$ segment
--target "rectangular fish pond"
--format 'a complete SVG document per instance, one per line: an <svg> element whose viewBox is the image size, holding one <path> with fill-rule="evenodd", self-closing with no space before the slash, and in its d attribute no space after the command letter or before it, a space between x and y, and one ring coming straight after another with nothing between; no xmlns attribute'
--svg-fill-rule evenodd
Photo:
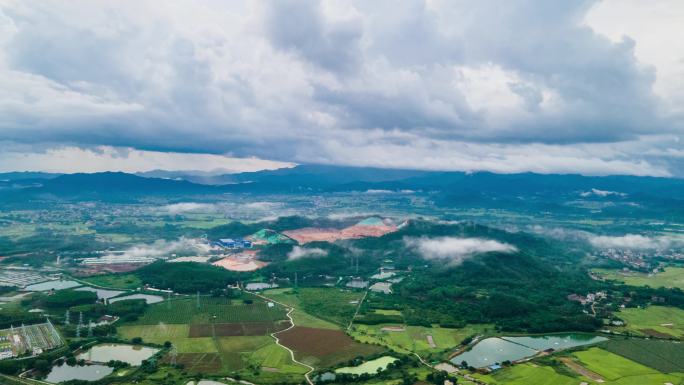
<svg viewBox="0 0 684 385"><path fill-rule="evenodd" d="M574 333L570 334L563 334L539 336L495 337L485 339L479 342L470 350L460 354L451 359L451 362L458 365L465 361L469 365L478 368L485 367L506 361L515 361L531 357L542 351L549 349L560 350L586 345L598 343L607 340L607 338L585 334Z"/></svg>

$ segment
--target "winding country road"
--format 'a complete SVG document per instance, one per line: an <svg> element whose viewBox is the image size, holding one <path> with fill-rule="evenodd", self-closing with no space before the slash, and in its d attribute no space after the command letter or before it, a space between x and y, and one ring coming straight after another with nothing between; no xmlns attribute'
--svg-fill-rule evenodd
<svg viewBox="0 0 684 385"><path fill-rule="evenodd" d="M291 315L295 308L282 303L254 292L248 292L254 295L265 300L272 302L284 307L288 310L286 314L291 324L288 328L270 334L271 337L273 337L277 345L281 346L289 352L292 360L295 363L303 366L309 369L304 375L306 380L309 385L314 385L313 381L311 380L309 376L315 369L314 367L297 360L295 357L294 351L288 347L280 343L279 339L276 335L283 332L287 331L295 327L295 322Z"/></svg>

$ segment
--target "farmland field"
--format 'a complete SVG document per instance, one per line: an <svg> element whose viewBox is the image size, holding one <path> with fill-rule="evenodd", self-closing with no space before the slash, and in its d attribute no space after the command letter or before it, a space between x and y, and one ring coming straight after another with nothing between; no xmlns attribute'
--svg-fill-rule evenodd
<svg viewBox="0 0 684 385"><path fill-rule="evenodd" d="M290 314L293 318L296 325L305 327L331 329L339 329L340 325L315 317L305 312L301 307L301 303L298 297L292 289L271 289L265 291L264 295L269 298L294 308L293 312Z"/></svg>
<svg viewBox="0 0 684 385"><path fill-rule="evenodd" d="M483 325L467 326L463 328L457 329L434 327L431 328L419 326L403 326L399 329L392 330L388 328L397 325L367 325L355 324L352 329L352 335L359 341L384 345L394 350L405 353L410 352L427 353L434 352L438 352L458 346L465 338L481 332L489 326ZM426 336L431 336L436 347L431 347Z"/></svg>
<svg viewBox="0 0 684 385"><path fill-rule="evenodd" d="M162 303L152 305L146 312L135 324L149 324L154 325L160 322L171 324L185 324L218 322L223 323L259 321L273 321L285 319L285 310L280 306L268 307L266 303L260 300L255 300L253 304L245 304L225 298L201 297L199 309L196 300L192 298L177 299Z"/></svg>
<svg viewBox="0 0 684 385"><path fill-rule="evenodd" d="M203 337L242 336L260 336L269 334L284 329L290 325L289 321L283 321L279 322L256 322L234 323L204 324L194 324L190 326L189 336L193 338L198 337Z"/></svg>
<svg viewBox="0 0 684 385"><path fill-rule="evenodd" d="M298 359L308 364L320 367L325 367L334 365L351 359L356 357L378 353L385 349L373 345L358 343L340 330L322 329L303 327L298 326L278 335L282 344L294 350Z"/></svg>
<svg viewBox="0 0 684 385"><path fill-rule="evenodd" d="M167 341L171 341L179 353L215 353L217 350L211 338L189 338L189 329L188 325L173 325L160 324L156 325L141 325L121 326L117 328L118 333L122 338L129 339L137 337L141 337L143 341L158 344L162 344Z"/></svg>
<svg viewBox="0 0 684 385"><path fill-rule="evenodd" d="M311 315L329 322L339 325L345 325L350 321L353 316L357 306L354 302L360 300L364 293L354 291L336 288L301 288L296 291L284 289L266 290L264 295L282 303L298 308Z"/></svg>
<svg viewBox="0 0 684 385"><path fill-rule="evenodd" d="M245 355L249 356L253 352L263 347L273 343L273 339L269 336L251 336L247 337L243 336L241 337L227 337L217 339L218 348L221 356L224 370L230 371L243 369L248 364L241 358Z"/></svg>
<svg viewBox="0 0 684 385"><path fill-rule="evenodd" d="M581 382L580 378L572 377L558 373L552 368L548 366L539 366L535 364L525 363L500 370L489 375L478 375L477 377L492 385L576 385Z"/></svg>
<svg viewBox="0 0 684 385"><path fill-rule="evenodd" d="M607 279L616 280L634 286L650 286L656 288L660 287L675 288L679 288L684 290L684 268L676 267L669 267L664 269L666 271L654 274L650 274L635 272L624 273L618 270L599 269L595 270Z"/></svg>
<svg viewBox="0 0 684 385"><path fill-rule="evenodd" d="M617 339L602 343L600 347L611 352L652 368L665 373L680 372L684 372L684 344L659 340L629 339Z"/></svg>
<svg viewBox="0 0 684 385"><path fill-rule="evenodd" d="M117 328L119 336L126 339L141 337L144 341L161 344L169 340L176 349L176 362L182 365L188 373L238 376L259 383L299 382L307 369L293 362L287 350L275 344L274 339L267 334L288 327L290 321L284 320L285 312L281 306L270 307L259 299L255 299L253 304L245 304L241 301L224 298L210 298L202 297L198 311L195 298L189 298L173 300L170 307L165 303L156 304L149 307L144 315L136 322L122 325ZM171 362L172 356L166 355L164 362ZM227 319L233 322L220 322Z"/></svg>
<svg viewBox="0 0 684 385"><path fill-rule="evenodd" d="M663 374L658 371L602 349L594 347L587 350L573 353L573 356L580 360L583 366L601 376L605 379L607 384L634 385L662 385L666 383L679 384L684 381L684 374Z"/></svg>
<svg viewBox="0 0 684 385"><path fill-rule="evenodd" d="M684 310L672 307L656 306L650 306L644 309L634 308L626 308L615 314L626 322L625 327L618 328L618 330L628 330L639 334L663 338L676 337L684 337Z"/></svg>
<svg viewBox="0 0 684 385"><path fill-rule="evenodd" d="M162 344L166 341L173 341L179 338L184 338L188 337L188 325L166 324L158 324L156 325L130 325L120 326L116 329L119 335L126 339L131 339L135 337L141 337L144 341L157 344Z"/></svg>

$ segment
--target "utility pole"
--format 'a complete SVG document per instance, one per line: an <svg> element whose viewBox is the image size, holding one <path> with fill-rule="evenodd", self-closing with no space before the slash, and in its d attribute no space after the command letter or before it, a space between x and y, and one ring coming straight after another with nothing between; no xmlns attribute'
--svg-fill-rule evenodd
<svg viewBox="0 0 684 385"><path fill-rule="evenodd" d="M201 292L197 291L196 301L196 305L198 310L200 309L200 293Z"/></svg>
<svg viewBox="0 0 684 385"><path fill-rule="evenodd" d="M296 290L298 287L298 274L296 271L295 273L294 286Z"/></svg>
<svg viewBox="0 0 684 385"><path fill-rule="evenodd" d="M65 313L65 318L64 325L67 326L70 324L70 313L68 309L67 309Z"/></svg>

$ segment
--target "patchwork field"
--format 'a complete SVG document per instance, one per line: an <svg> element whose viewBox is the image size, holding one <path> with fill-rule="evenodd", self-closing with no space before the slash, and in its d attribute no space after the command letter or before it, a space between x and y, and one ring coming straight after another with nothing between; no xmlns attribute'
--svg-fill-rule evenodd
<svg viewBox="0 0 684 385"><path fill-rule="evenodd" d="M290 326L289 320L280 322L255 322L235 323L203 324L194 324L190 326L189 333L189 337L193 338L202 337L214 337L237 336L261 336L282 330Z"/></svg>
<svg viewBox="0 0 684 385"><path fill-rule="evenodd" d="M354 291L335 288L301 288L295 291L291 289L273 289L265 291L264 295L277 301L302 310L310 315L340 326L346 326L349 322L355 313L358 301L363 297L363 293Z"/></svg>
<svg viewBox="0 0 684 385"><path fill-rule="evenodd" d="M162 344L168 340L174 345L176 353L175 360L189 373L235 376L257 383L299 383L307 368L293 362L288 351L282 347L277 345L269 333L284 329L290 325L281 306L270 307L261 299L254 299L254 303L248 304L223 298L201 298L199 310L195 299L187 299L173 300L170 307L165 303L156 304L149 307L144 315L136 322L118 326L117 330L121 337L127 339L139 337L148 342ZM170 363L174 358L168 354L163 360Z"/></svg>
<svg viewBox="0 0 684 385"><path fill-rule="evenodd" d="M296 325L301 326L317 328L338 329L342 326L313 316L307 313L301 308L302 304L297 294L292 289L286 288L282 288L280 289L272 289L266 290L263 294L267 297L291 307L294 309L289 315L294 319Z"/></svg>
<svg viewBox="0 0 684 385"><path fill-rule="evenodd" d="M488 384L495 385L578 385L582 380L579 378L560 374L552 368L548 366L541 366L530 363L526 363L503 369L489 375L476 375L476 377L484 381Z"/></svg>
<svg viewBox="0 0 684 385"><path fill-rule="evenodd" d="M572 355L580 362L582 366L599 375L604 379L606 384L635 385L662 385L667 383L676 384L681 384L684 380L684 374L680 373L666 374L661 373L654 369L643 365L603 349L594 347L584 351L575 352Z"/></svg>
<svg viewBox="0 0 684 385"><path fill-rule="evenodd" d="M624 357L641 364L665 373L672 373L677 372L684 373L684 344L669 341L636 339L616 339L599 344L601 348Z"/></svg>
<svg viewBox="0 0 684 385"><path fill-rule="evenodd" d="M662 338L679 337L684 337L684 310L672 307L656 306L650 306L644 309L634 308L624 309L616 314L626 322L625 327L618 328L618 330L626 330L643 335Z"/></svg>
<svg viewBox="0 0 684 385"><path fill-rule="evenodd" d="M637 272L632 272L626 273L619 270L597 269L596 272L608 279L619 281L632 286L649 286L657 288L659 287L676 288L684 289L684 268L676 267L669 267L664 269L666 271L655 274L649 274Z"/></svg>
<svg viewBox="0 0 684 385"><path fill-rule="evenodd" d="M319 367L328 367L354 358L358 356L370 355L381 352L385 349L372 345L359 343L355 341L341 330L322 329L303 327L297 326L278 335L282 344L289 347L295 352L297 359L308 364Z"/></svg>

